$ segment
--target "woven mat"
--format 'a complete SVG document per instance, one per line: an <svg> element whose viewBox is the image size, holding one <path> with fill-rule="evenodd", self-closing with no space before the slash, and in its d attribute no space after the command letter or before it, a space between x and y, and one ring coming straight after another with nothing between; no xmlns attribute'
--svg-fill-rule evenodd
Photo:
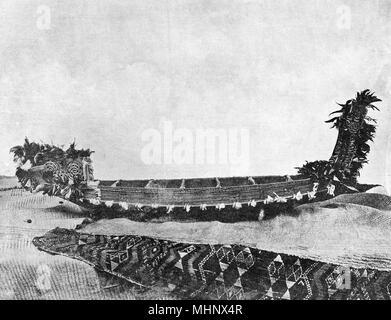
<svg viewBox="0 0 391 320"><path fill-rule="evenodd" d="M65 255L85 262L102 271L148 288L160 287L169 290L171 294L182 299L286 299L290 300L301 299L390 299L391 273L367 268L356 269L257 249L240 245L217 245L180 243L148 237L132 235L116 236L83 234L73 230L57 228L42 236L34 238L33 243L41 250L51 253Z"/></svg>

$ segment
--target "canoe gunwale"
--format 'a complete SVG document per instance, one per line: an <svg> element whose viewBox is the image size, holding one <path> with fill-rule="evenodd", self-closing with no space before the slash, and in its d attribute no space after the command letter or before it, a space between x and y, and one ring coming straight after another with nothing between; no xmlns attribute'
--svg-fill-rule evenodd
<svg viewBox="0 0 391 320"><path fill-rule="evenodd" d="M196 206L204 204L209 205L236 203L245 203L253 201L263 201L268 199L278 197L292 197L299 192L302 194L313 191L314 185L314 180L310 178L293 181L279 182L260 185L232 186L228 187L202 188L185 188L181 189L177 188L127 188L104 186L106 187L98 187L101 201L107 201L133 203L137 203L145 205L172 206L180 206L189 205Z"/></svg>
<svg viewBox="0 0 391 320"><path fill-rule="evenodd" d="M137 187L115 186L102 186L98 185L98 189L110 190L127 191L131 190L137 192L137 191L141 192L145 192L146 190L157 191L168 190L172 191L176 191L186 193L189 191L198 191L205 190L203 191L211 190L209 191L216 190L229 190L236 189L240 190L245 189L258 189L261 187L265 187L283 185L287 185L287 186L299 184L306 182L310 183L314 179L310 178L306 178L304 179L300 179L291 181L279 182L275 182L262 184L242 185L229 186L211 187L203 187L181 188L173 188L151 187Z"/></svg>

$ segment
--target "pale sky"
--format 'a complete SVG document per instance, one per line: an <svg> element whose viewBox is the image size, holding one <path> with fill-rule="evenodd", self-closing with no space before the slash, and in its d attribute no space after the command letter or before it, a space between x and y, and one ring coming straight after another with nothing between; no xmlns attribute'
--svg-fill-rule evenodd
<svg viewBox="0 0 391 320"><path fill-rule="evenodd" d="M382 112L372 112L371 116L379 119L378 132L370 154L370 163L363 168L361 182L386 183L387 152L391 94L391 0L336 1L280 0L241 1L225 0L131 1L107 0L41 1L1 0L0 5L0 174L13 175L14 167L8 152L10 147L22 143L26 135L32 140L66 144L76 139L78 146L96 150L93 158L96 178L116 179L280 174L295 173L294 167L313 160L329 159L338 133L323 122L337 107L335 102L344 102L366 88L373 90L384 101L378 104ZM247 131L249 138L249 160L240 164L224 163L147 164L141 155L147 143L142 137L149 131L164 133L164 123L170 123L178 136L184 130L195 137L197 130L210 129L228 133L230 128ZM187 140L186 146L196 154L197 148ZM168 152L163 144L161 152Z"/></svg>

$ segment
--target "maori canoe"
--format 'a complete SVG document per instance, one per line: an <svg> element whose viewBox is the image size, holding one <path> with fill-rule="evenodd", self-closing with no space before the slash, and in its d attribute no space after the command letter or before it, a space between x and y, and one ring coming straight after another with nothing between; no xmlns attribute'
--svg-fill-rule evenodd
<svg viewBox="0 0 391 320"><path fill-rule="evenodd" d="M369 109L378 109L372 104L381 100L368 90L357 93L356 97L340 105L341 109L332 113L338 115L326 122L331 123L338 131L338 138L330 159L307 163L298 169L298 175L270 176L197 178L188 179L136 180L94 180L92 163L89 155L74 154L59 160L40 154L41 160L34 158L35 165L28 170L18 168L17 175L23 186L33 191L61 197L91 210L96 217L109 217L126 216L132 219L142 221L162 218L230 221L253 220L271 216L285 210L290 210L300 204L328 199L343 193L364 192L373 185L364 185L357 182L359 171L366 162L369 149L367 142L373 140L375 129L374 120L367 115Z"/></svg>

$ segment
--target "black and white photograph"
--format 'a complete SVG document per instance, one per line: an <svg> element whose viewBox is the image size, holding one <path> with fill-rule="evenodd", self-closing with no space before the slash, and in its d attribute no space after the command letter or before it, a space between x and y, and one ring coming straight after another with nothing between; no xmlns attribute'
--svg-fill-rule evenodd
<svg viewBox="0 0 391 320"><path fill-rule="evenodd" d="M145 309L145 315L183 318L186 314L243 316L240 300L280 300L391 300L391 0L0 0L0 300L125 300L164 301L164 306L154 302ZM172 300L210 301L210 304L193 304L193 308L169 307Z"/></svg>

